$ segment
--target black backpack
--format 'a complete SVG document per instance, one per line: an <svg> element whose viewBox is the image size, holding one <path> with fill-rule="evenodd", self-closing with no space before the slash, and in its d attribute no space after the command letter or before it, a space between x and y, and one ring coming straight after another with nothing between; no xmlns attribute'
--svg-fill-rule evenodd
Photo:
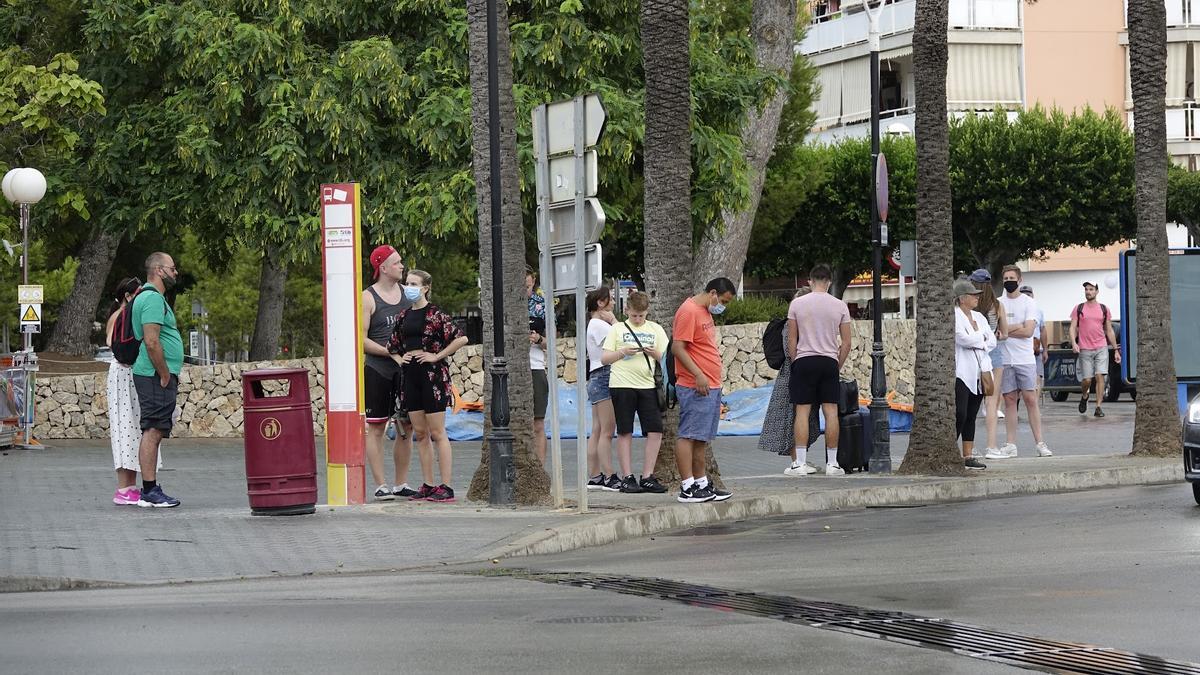
<svg viewBox="0 0 1200 675"><path fill-rule="evenodd" d="M1079 334L1078 328L1083 320L1083 311L1084 303L1079 303L1075 309L1077 330L1076 337L1076 341L1078 344ZM1105 304L1100 303L1102 310L1103 319L1102 328L1109 320L1109 310Z"/></svg>
<svg viewBox="0 0 1200 675"><path fill-rule="evenodd" d="M767 325L762 336L762 345L767 364L773 369L780 370L786 362L783 334L783 328L787 321L784 317L771 320Z"/></svg>
<svg viewBox="0 0 1200 675"><path fill-rule="evenodd" d="M148 289L144 287L139 289L120 311L114 327L111 348L114 358L119 363L130 366L135 363L138 357L142 341L135 336L133 322L133 306L137 296ZM164 321L167 315L167 309L164 303ZM149 292L158 292L151 288Z"/></svg>

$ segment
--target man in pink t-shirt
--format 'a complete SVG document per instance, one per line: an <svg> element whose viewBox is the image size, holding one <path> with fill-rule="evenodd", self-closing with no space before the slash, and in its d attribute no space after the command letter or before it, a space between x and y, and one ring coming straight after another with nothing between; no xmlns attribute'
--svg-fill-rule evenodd
<svg viewBox="0 0 1200 675"><path fill-rule="evenodd" d="M824 415L827 459L825 473L831 476L845 475L845 471L837 463L837 449L840 431L838 412L840 393L840 370L851 349L850 315L847 304L828 292L832 282L830 267L817 264L810 273L808 280L813 292L791 301L788 314L788 343L786 347L792 359L789 383L790 402L796 407L792 464L784 473L790 476L801 476L814 470L805 463L809 433L809 415L813 405L820 405Z"/></svg>
<svg viewBox="0 0 1200 675"><path fill-rule="evenodd" d="M1109 346L1116 347L1117 343L1108 307L1097 301L1098 286L1091 282L1084 282L1085 302L1076 306L1071 315L1070 334L1073 350L1076 354L1076 364L1077 376L1081 383L1081 398L1078 409L1080 413L1086 413L1090 393L1094 382L1097 395L1097 402L1094 417L1105 417L1101 407L1104 391L1104 378L1109 368L1108 357ZM1121 359L1119 350L1114 352L1114 361L1119 364Z"/></svg>

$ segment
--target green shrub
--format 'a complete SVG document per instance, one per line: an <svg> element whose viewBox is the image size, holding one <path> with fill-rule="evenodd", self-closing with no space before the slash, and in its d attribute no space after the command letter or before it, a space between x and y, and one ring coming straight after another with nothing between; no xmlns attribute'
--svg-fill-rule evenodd
<svg viewBox="0 0 1200 675"><path fill-rule="evenodd" d="M716 318L717 325L728 325L767 322L776 318L786 318L788 305L782 298L769 296L752 296L740 299L736 299L730 303L725 312Z"/></svg>

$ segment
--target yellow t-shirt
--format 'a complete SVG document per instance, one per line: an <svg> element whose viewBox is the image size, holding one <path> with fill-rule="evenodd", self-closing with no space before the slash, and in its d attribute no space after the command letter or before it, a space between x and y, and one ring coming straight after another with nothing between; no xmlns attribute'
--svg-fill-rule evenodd
<svg viewBox="0 0 1200 675"><path fill-rule="evenodd" d="M625 346L637 348L638 344L630 330L634 330L643 347L660 352L665 351L668 341L665 330L655 322L647 320L640 326L633 326L631 322L628 329L625 322L618 322L613 325L603 345L604 351L616 351ZM654 358L639 352L612 363L609 388L654 389L653 369Z"/></svg>

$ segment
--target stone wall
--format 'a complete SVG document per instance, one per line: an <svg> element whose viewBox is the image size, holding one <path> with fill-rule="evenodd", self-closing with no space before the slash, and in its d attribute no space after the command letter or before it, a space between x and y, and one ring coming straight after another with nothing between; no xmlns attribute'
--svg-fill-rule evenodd
<svg viewBox="0 0 1200 675"><path fill-rule="evenodd" d="M323 358L290 361L187 366L180 375L179 402L181 416L173 434L182 437L240 437L243 425L241 372L264 367L306 367L313 411L314 433L323 434L325 425L325 387ZM37 383L35 436L45 439L78 438L105 438L108 434L106 373L40 379ZM721 344L725 375L724 389L726 393L760 386L775 379L777 373L767 365L761 351L761 336L766 324L748 324L720 327L718 333ZM914 383L915 321L885 321L884 338L889 391L895 391L895 403L911 404ZM463 401L471 403L482 400L485 373L480 345L468 345L453 356L450 366L452 379ZM853 348L842 375L856 379L864 397L869 391L872 325L869 321L853 322ZM576 382L574 338L559 339L558 375L570 385Z"/></svg>

